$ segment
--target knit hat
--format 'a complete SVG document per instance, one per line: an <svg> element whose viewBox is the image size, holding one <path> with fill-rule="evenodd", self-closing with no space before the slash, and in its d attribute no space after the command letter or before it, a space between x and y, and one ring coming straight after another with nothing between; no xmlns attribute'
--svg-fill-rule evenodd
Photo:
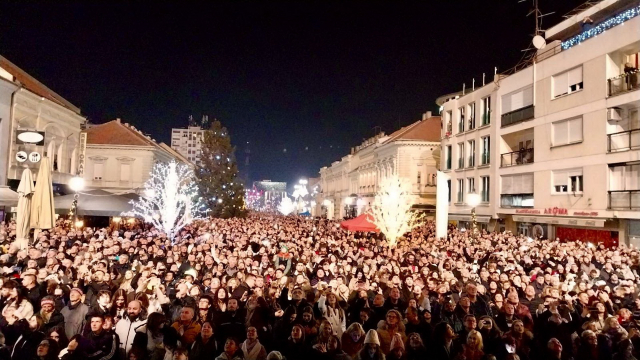
<svg viewBox="0 0 640 360"><path fill-rule="evenodd" d="M276 351L273 351L269 353L267 357L267 360L285 360L285 358L280 352Z"/></svg>
<svg viewBox="0 0 640 360"><path fill-rule="evenodd" d="M391 341L390 348L392 351L396 349L396 348L400 348L403 350L405 350L405 346L399 333L395 333Z"/></svg>
<svg viewBox="0 0 640 360"><path fill-rule="evenodd" d="M83 291L79 288L75 287L70 290L71 291L75 291L79 293L81 297L83 295L84 295Z"/></svg>
<svg viewBox="0 0 640 360"><path fill-rule="evenodd" d="M45 296L41 301L41 306L47 305L55 306L54 300L53 297L49 296Z"/></svg>
<svg viewBox="0 0 640 360"><path fill-rule="evenodd" d="M370 329L367 333L365 337L364 344L375 344L379 346L380 346L380 343L379 339L378 334L375 329Z"/></svg>

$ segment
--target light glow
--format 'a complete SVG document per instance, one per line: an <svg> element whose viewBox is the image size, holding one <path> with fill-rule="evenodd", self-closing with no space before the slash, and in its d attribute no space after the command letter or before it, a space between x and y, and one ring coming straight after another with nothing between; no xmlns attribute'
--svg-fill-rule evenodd
<svg viewBox="0 0 640 360"><path fill-rule="evenodd" d="M295 209L295 205L291 199L287 196L285 194L285 196L282 200L278 206L278 211L285 216L286 216L292 213Z"/></svg>

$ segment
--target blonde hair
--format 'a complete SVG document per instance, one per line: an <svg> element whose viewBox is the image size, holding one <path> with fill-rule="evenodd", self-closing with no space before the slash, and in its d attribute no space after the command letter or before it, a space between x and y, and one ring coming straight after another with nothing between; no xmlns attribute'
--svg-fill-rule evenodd
<svg viewBox="0 0 640 360"><path fill-rule="evenodd" d="M477 350L482 350L483 348L483 343L482 336L480 332L476 330L471 330L467 336L466 342L469 343L469 339L473 336L476 336L478 340Z"/></svg>

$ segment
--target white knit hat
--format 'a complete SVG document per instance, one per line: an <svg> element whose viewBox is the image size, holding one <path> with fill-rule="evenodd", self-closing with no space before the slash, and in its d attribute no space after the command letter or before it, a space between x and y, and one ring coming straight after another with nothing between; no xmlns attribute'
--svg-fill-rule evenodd
<svg viewBox="0 0 640 360"><path fill-rule="evenodd" d="M269 353L267 357L267 360L284 360L285 358L280 352L276 351L273 351Z"/></svg>
<svg viewBox="0 0 640 360"><path fill-rule="evenodd" d="M364 344L375 344L379 346L380 346L380 343L379 339L378 334L375 329L370 329L367 333L365 337Z"/></svg>

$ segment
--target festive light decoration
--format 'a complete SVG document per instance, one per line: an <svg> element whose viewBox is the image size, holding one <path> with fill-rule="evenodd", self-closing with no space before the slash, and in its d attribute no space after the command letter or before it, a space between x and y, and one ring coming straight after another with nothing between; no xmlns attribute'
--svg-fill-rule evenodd
<svg viewBox="0 0 640 360"><path fill-rule="evenodd" d="M137 201L132 201L133 209L131 213L141 217L166 234L172 241L181 229L195 220L203 218L204 214L204 205L202 199L199 195L193 172L188 166L174 162L167 163L156 163L153 168L150 177L145 184L144 196Z"/></svg>
<svg viewBox="0 0 640 360"><path fill-rule="evenodd" d="M422 214L411 211L411 184L406 179L402 179L396 175L392 175L380 181L380 190L376 194L371 211L373 218L373 222L386 237L390 247L396 247L397 239L414 228L423 224L423 218Z"/></svg>
<svg viewBox="0 0 640 360"><path fill-rule="evenodd" d="M295 210L296 204L294 204L292 200L287 196L285 196L281 201L279 205L278 206L278 211L285 216L289 215L290 214Z"/></svg>
<svg viewBox="0 0 640 360"><path fill-rule="evenodd" d="M625 11L607 20L600 23L592 28L581 33L561 43L562 50L566 50L588 39L603 33L607 30L621 24L639 15L640 15L640 5L639 5Z"/></svg>

